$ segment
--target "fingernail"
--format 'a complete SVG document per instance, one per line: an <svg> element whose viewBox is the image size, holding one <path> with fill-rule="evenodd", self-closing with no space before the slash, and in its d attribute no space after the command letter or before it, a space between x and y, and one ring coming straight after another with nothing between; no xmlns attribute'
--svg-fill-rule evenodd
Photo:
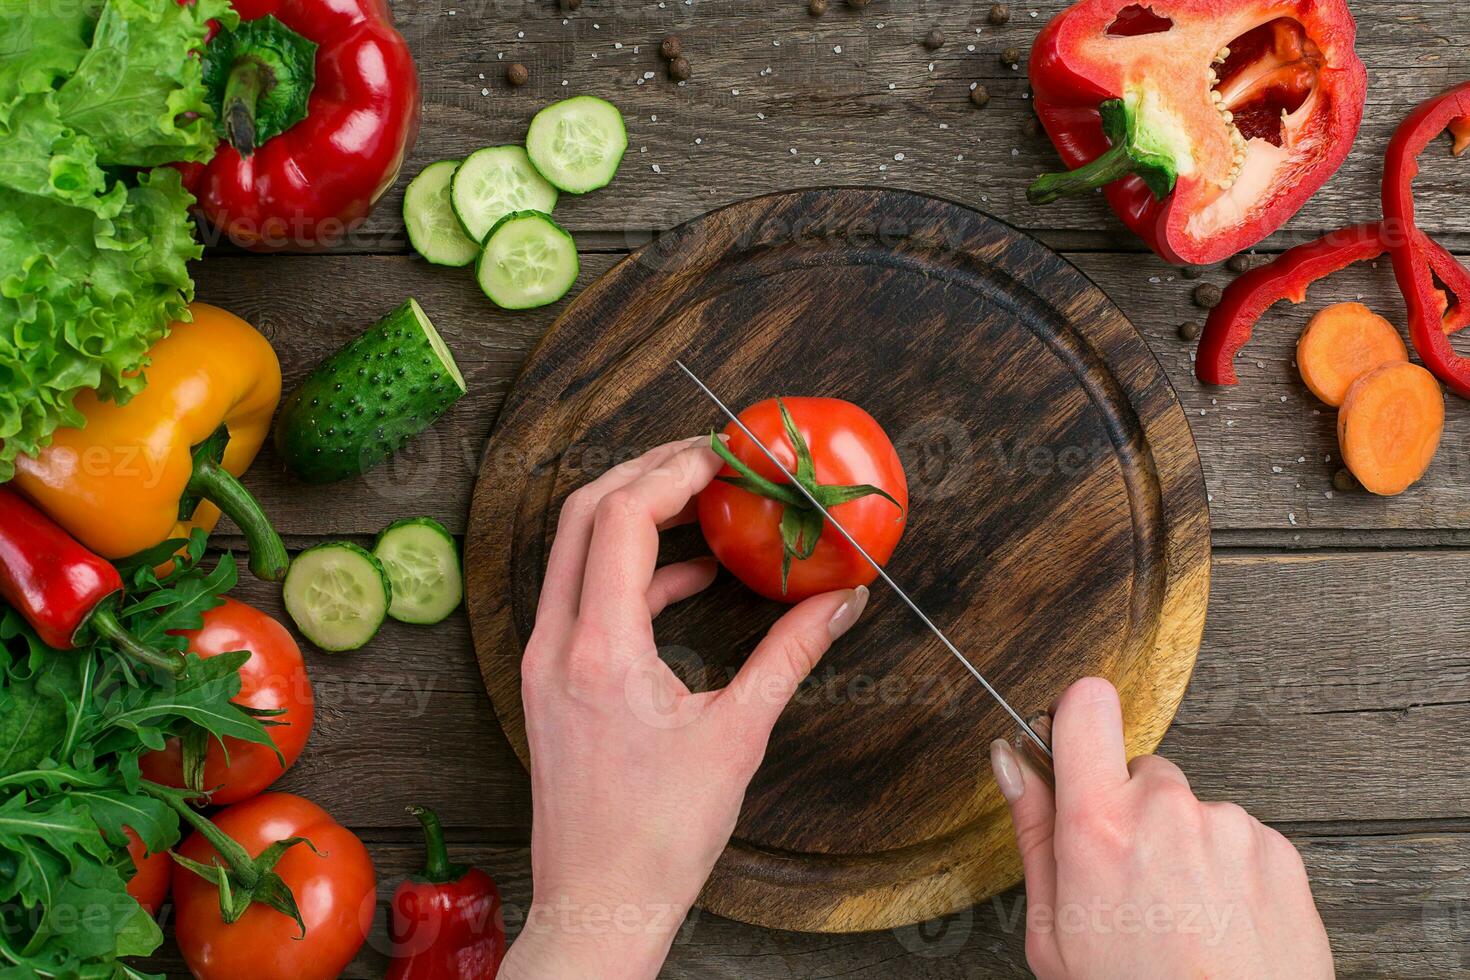
<svg viewBox="0 0 1470 980"><path fill-rule="evenodd" d="M728 433L718 433L717 438L722 442L728 444L731 440L731 435Z"/></svg>
<svg viewBox="0 0 1470 980"><path fill-rule="evenodd" d="M859 586L852 590L848 598L839 608L830 620L828 625L830 637L834 640L842 636L855 624L865 607L868 600L869 592L865 586Z"/></svg>
<svg viewBox="0 0 1470 980"><path fill-rule="evenodd" d="M1025 790L1023 775L1013 750L1007 741L1000 739L991 742L990 753L992 766L996 781L1003 796L1010 804L1020 799Z"/></svg>

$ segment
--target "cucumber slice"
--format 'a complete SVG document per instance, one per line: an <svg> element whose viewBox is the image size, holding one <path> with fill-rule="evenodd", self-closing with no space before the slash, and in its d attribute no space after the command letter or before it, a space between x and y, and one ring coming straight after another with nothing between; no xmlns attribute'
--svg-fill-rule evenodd
<svg viewBox="0 0 1470 980"><path fill-rule="evenodd" d="M427 516L397 521L380 533L372 551L387 572L392 585L388 616L405 623L428 625L440 622L460 605L463 593L460 559L454 539L440 523Z"/></svg>
<svg viewBox="0 0 1470 980"><path fill-rule="evenodd" d="M500 307L507 309L527 309L547 305L563 297L574 283L579 272L579 260L573 238L546 214L538 211L519 211L506 216L491 231L476 267L477 280L485 294Z"/></svg>
<svg viewBox="0 0 1470 980"><path fill-rule="evenodd" d="M546 180L559 189L573 194L582 194L605 186L613 179L627 146L627 133L620 111L609 102L592 96L577 96L551 105L537 113L530 125L526 139L526 148L530 161Z"/></svg>
<svg viewBox="0 0 1470 980"><path fill-rule="evenodd" d="M461 267L472 263L479 253L479 244L468 237L454 213L450 201L450 187L453 175L461 163L457 159L435 162L424 169L407 185L403 205L403 215L408 236L413 248L432 264Z"/></svg>
<svg viewBox="0 0 1470 980"><path fill-rule="evenodd" d="M482 243L495 224L509 213L520 210L552 211L557 201L557 189L547 182L531 164L523 147L508 145L481 149L467 156L454 173L451 184L451 205L465 232L477 243Z"/></svg>
<svg viewBox="0 0 1470 980"><path fill-rule="evenodd" d="M304 551L292 562L283 586L283 597L286 610L303 635L322 650L333 652L354 650L364 646L378 631L391 604L391 582L379 560L356 544L335 542L318 545Z"/></svg>

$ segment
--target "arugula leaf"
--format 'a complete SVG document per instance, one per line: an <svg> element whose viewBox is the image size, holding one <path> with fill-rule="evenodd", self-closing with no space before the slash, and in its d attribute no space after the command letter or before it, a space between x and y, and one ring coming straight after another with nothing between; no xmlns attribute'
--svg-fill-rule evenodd
<svg viewBox="0 0 1470 980"><path fill-rule="evenodd" d="M0 606L0 978L146 978L119 958L151 954L163 939L157 925L125 892L132 869L124 828L131 828L154 853L173 847L181 837L180 813L163 797L170 793L142 780L138 757L185 730L270 744L263 721L231 702L240 690L239 668L250 656L244 651L203 659L191 653L182 679L136 672L132 663L102 640L75 651L50 651L15 612ZM138 567L129 574L134 589L118 613L132 634L185 647L169 630L194 628L237 580L235 563L228 554L208 569L200 564L204 540L200 534L166 575Z"/></svg>

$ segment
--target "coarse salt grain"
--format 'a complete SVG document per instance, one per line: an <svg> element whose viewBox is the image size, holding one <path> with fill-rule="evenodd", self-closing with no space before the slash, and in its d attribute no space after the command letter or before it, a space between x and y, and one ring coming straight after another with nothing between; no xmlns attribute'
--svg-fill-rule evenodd
<svg viewBox="0 0 1470 980"><path fill-rule="evenodd" d="M900 162L905 159L905 153L899 152L894 154L893 159Z"/></svg>

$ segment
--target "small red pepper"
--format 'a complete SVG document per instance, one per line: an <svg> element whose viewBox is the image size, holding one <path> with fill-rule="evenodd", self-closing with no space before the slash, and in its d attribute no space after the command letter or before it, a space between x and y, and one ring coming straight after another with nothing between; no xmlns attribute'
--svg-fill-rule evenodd
<svg viewBox="0 0 1470 980"><path fill-rule="evenodd" d="M180 165L186 187L196 196L198 212L242 247L268 251L290 247L319 248L335 244L366 217L379 197L392 185L416 138L420 114L420 83L406 41L395 28L385 0L235 0L240 26L213 37L204 54L204 77L224 140L210 163Z"/></svg>
<svg viewBox="0 0 1470 980"><path fill-rule="evenodd" d="M1356 25L1344 0L1153 0L1146 5L1129 0L1083 0L1053 18L1034 43L1029 71L1036 112L1071 173L1043 175L1027 193L1034 204L1102 187L1119 218L1167 262L1210 264L1260 242L1299 210L1343 162L1358 130L1366 94L1366 71L1354 49Z"/></svg>
<svg viewBox="0 0 1470 980"><path fill-rule="evenodd" d="M1284 252L1273 261L1242 274L1225 289L1220 302L1210 313L1202 333L1196 359L1196 377L1205 384L1232 385L1238 382L1233 359L1249 340L1256 323L1268 308L1282 299L1298 304L1304 300L1309 285L1354 263L1376 259L1389 249L1381 222L1371 222L1341 229ZM1426 237L1422 245L1432 268L1457 296L1470 296L1470 274L1442 245ZM1451 334L1470 324L1470 310L1458 304L1447 308L1447 298L1440 292L1436 300L1442 333Z"/></svg>
<svg viewBox="0 0 1470 980"><path fill-rule="evenodd" d="M177 653L157 651L130 635L117 618L116 603L124 582L115 567L79 544L57 525L11 489L0 486L0 597L20 613L48 646L60 650L71 650L95 637L111 643L133 658L179 675L186 664Z"/></svg>
<svg viewBox="0 0 1470 980"><path fill-rule="evenodd" d="M422 874L401 884L393 895L390 928L394 959L385 980L487 980L494 977L505 954L506 942L500 894L494 880L482 870L450 864L440 822L434 812L426 808L410 807L424 828L427 846L427 864Z"/></svg>
<svg viewBox="0 0 1470 980"><path fill-rule="evenodd" d="M1437 314L1441 294L1435 282L1436 275L1449 286L1460 303L1470 300L1470 291L1465 288L1463 274L1459 283L1452 281L1433 260L1430 238L1416 226L1412 184L1418 172L1417 158L1433 139L1454 126L1456 152L1462 152L1470 127L1470 83L1463 83L1418 106L1397 129L1386 152L1382 191L1385 237L1395 276L1407 306L1410 338L1418 355L1436 377L1459 396L1470 399L1470 358L1458 354L1451 346Z"/></svg>

